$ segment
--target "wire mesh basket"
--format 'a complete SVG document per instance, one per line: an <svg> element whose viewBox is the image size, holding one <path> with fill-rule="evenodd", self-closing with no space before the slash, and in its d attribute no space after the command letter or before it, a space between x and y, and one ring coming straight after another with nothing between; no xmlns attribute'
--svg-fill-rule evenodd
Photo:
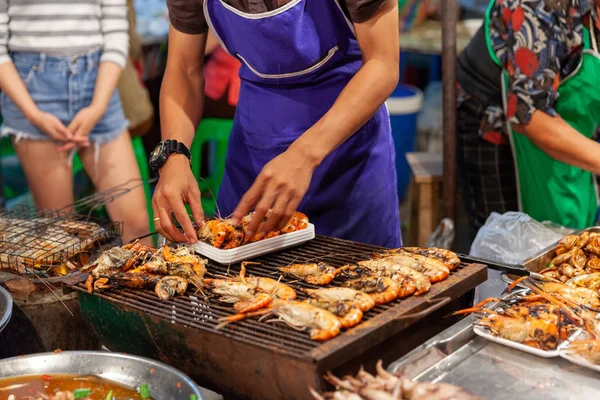
<svg viewBox="0 0 600 400"><path fill-rule="evenodd" d="M83 198L71 205L59 210L39 210L34 207L22 205L9 210L0 210L0 269L11 270L23 275L34 275L46 277L62 276L77 270L88 262L98 245L121 239L123 228L123 222L111 222L104 218L94 217L92 213L148 182L138 179L133 179L115 187Z"/></svg>
<svg viewBox="0 0 600 400"><path fill-rule="evenodd" d="M12 210L0 212L0 269L9 269L25 275L33 274L45 276L52 275L64 275L77 264L85 264L85 256L97 243L109 241L120 237L122 233L122 222L111 222L71 212L58 211L39 211L32 207L22 206ZM73 260L76 256L80 256L80 260Z"/></svg>

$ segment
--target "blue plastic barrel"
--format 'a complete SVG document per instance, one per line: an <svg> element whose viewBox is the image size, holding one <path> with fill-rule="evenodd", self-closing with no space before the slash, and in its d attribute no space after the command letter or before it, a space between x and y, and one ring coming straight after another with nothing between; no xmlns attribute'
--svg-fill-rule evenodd
<svg viewBox="0 0 600 400"><path fill-rule="evenodd" d="M400 201L404 200L410 180L410 169L406 157L406 153L415 151L417 135L417 115L421 111L423 104L423 92L418 88L404 84L400 84L392 94L386 103L389 111L393 138L395 146L396 156L396 166L398 185L398 194Z"/></svg>

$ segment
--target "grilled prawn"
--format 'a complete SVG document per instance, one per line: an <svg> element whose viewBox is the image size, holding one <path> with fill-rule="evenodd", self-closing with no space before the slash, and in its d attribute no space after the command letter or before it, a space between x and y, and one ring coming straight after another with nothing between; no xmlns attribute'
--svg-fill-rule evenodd
<svg viewBox="0 0 600 400"><path fill-rule="evenodd" d="M167 300L172 297L176 295L183 295L187 289L188 281L184 278L177 276L166 276L161 278L158 282L155 287L155 292L161 300Z"/></svg>
<svg viewBox="0 0 600 400"><path fill-rule="evenodd" d="M427 277L423 274L414 269L400 263L387 259L383 259L379 260L367 260L358 262L358 265L367 269L373 272L373 275L393 277L396 276L407 276L413 281L416 287L415 295L419 295L428 292L431 287L431 283Z"/></svg>
<svg viewBox="0 0 600 400"><path fill-rule="evenodd" d="M350 302L357 305L364 313L370 310L375 306L375 302L371 296L363 292L349 288L334 287L332 288L310 289L304 289L308 296L314 299L323 301L346 302Z"/></svg>
<svg viewBox="0 0 600 400"><path fill-rule="evenodd" d="M567 285L573 287L581 287L597 291L600 291L600 272L596 272L588 274L580 275L572 278L566 282Z"/></svg>
<svg viewBox="0 0 600 400"><path fill-rule="evenodd" d="M449 250L437 248L402 247L403 248L397 249L401 252L405 252L422 256L435 258L442 262L452 271L456 269L460 264L461 261L455 253ZM394 249L390 252L394 255Z"/></svg>
<svg viewBox="0 0 600 400"><path fill-rule="evenodd" d="M294 289L287 285L271 278L250 276L251 277L246 277L246 270L245 266L249 264L257 264L259 263L247 262L243 262L241 266L240 274L235 279L251 286L265 293L268 293L271 297L284 300L294 300L296 297L296 293Z"/></svg>
<svg viewBox="0 0 600 400"><path fill-rule="evenodd" d="M221 296L219 300L226 303L233 303L235 310L239 313L243 313L255 311L268 305L272 300L270 295L260 291L255 287L246 283L229 279L205 279L204 283L210 288L212 292Z"/></svg>
<svg viewBox="0 0 600 400"><path fill-rule="evenodd" d="M378 260L385 260L399 264L421 273L428 278L431 283L439 282L446 279L450 273L450 269L441 262L432 258L424 257L419 255L403 252L405 253L398 252L400 253L379 258Z"/></svg>
<svg viewBox="0 0 600 400"><path fill-rule="evenodd" d="M204 222L204 223L198 232L199 239L217 248L221 248L234 237L236 237L236 228L231 224L229 220L219 219L212 219Z"/></svg>
<svg viewBox="0 0 600 400"><path fill-rule="evenodd" d="M496 314L483 318L477 324L487 327L493 334L507 339L513 341L544 350L554 350L566 337L560 337L560 330L557 322L550 319L523 319Z"/></svg>
<svg viewBox="0 0 600 400"><path fill-rule="evenodd" d="M363 317L363 313L359 307L355 304L350 302L332 301L322 300L311 298L302 301L304 302L328 311L340 318L341 328L348 329L359 324Z"/></svg>
<svg viewBox="0 0 600 400"><path fill-rule="evenodd" d="M248 317L262 315L272 315L279 318L270 321L282 321L296 329L310 329L310 339L321 341L330 339L338 335L341 329L341 323L339 318L335 315L328 311L304 302L285 300L273 300L266 309L252 313L244 314L239 314L227 317L221 319L220 328L226 324L244 319Z"/></svg>
<svg viewBox="0 0 600 400"><path fill-rule="evenodd" d="M600 308L600 296L593 290L581 287L572 287L561 283L545 282L538 285L541 290L546 293L557 296L563 299L581 306L585 306L597 310Z"/></svg>
<svg viewBox="0 0 600 400"><path fill-rule="evenodd" d="M325 285L331 283L339 272L336 268L326 263L322 263L315 264L294 264L278 268L278 270L286 274L292 275L307 282L307 283L317 285Z"/></svg>
<svg viewBox="0 0 600 400"><path fill-rule="evenodd" d="M573 354L581 357L586 359L595 364L600 364L600 340L578 340L570 342L568 346L563 351L568 354Z"/></svg>
<svg viewBox="0 0 600 400"><path fill-rule="evenodd" d="M370 295L376 304L384 304L392 301L399 297L404 297L409 296L416 290L415 286L401 289L395 281L390 278L380 277L367 277L349 281L344 283L342 286L362 291Z"/></svg>

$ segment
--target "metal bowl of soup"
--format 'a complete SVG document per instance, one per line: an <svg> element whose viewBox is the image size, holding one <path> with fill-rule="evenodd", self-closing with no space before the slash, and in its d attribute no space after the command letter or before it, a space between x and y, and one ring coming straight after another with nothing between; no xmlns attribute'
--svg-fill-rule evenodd
<svg viewBox="0 0 600 400"><path fill-rule="evenodd" d="M13 303L11 295L4 288L0 287L0 332L7 326L10 320L12 313Z"/></svg>
<svg viewBox="0 0 600 400"><path fill-rule="evenodd" d="M135 398L148 398L152 400L179 400L202 399L200 390L190 378L181 372L161 362L137 356L101 351L69 351L65 352L35 354L0 360L0 398L7 398L11 393L19 400L19 390L23 390L25 384L30 385L38 391L46 381L48 386L61 384L60 388L50 389L70 391L99 388L90 397L95 399L101 390L107 391L112 383L116 392L126 388L134 392L147 392L149 397L136 395Z"/></svg>

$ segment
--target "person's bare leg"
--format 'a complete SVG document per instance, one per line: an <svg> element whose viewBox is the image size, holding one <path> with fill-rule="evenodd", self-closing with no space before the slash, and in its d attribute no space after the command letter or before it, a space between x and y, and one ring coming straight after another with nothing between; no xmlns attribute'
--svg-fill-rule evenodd
<svg viewBox="0 0 600 400"><path fill-rule="evenodd" d="M126 131L114 140L100 147L97 164L94 159L94 145L79 152L83 164L97 191L104 191L129 182L136 187L126 194L112 201L106 205L109 215L113 221L124 221L123 242L126 243L133 239L149 232L149 219L143 185L141 185L141 177L131 142L130 134ZM153 241L150 237L142 240L143 244L151 246Z"/></svg>
<svg viewBox="0 0 600 400"><path fill-rule="evenodd" d="M64 209L68 211L67 207L71 206L73 202L73 184L72 167L69 162L69 153L56 151L54 143L49 141L28 140L24 139L17 141L13 139L13 145L25 173L30 192L37 207L43 209Z"/></svg>

